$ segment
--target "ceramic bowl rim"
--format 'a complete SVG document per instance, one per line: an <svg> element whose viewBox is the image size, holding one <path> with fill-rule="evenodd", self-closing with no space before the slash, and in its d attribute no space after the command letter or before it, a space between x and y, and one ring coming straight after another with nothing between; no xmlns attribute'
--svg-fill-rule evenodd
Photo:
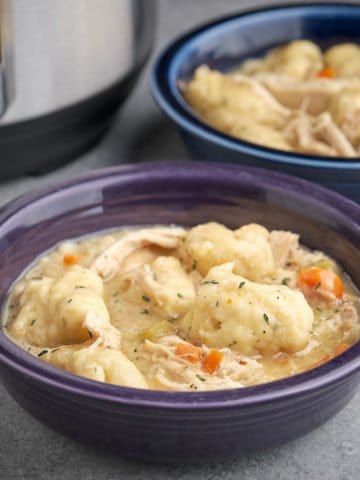
<svg viewBox="0 0 360 480"><path fill-rule="evenodd" d="M360 341L340 356L317 368L285 379L256 386L230 390L222 390L207 392L166 392L151 390L143 390L112 385L86 379L51 366L24 351L0 331L0 362L13 371L39 384L86 397L130 406L157 407L163 409L194 410L223 409L235 407L247 407L291 398L329 386L352 375L360 370ZM94 182L104 182L110 178L117 177L118 181L136 182L144 178L167 178L171 176L178 178L186 178L190 175L197 178L216 179L216 181L234 181L234 175L245 177L244 185L249 182L253 185L270 189L283 193L290 192L301 197L305 188L311 186L313 194L312 200L326 206L330 210L345 215L356 237L360 238L360 206L348 199L323 187L295 177L254 167L245 167L233 164L219 165L209 162L166 162L142 163L105 168L86 173L24 195L8 203L0 209L0 229L7 220L15 216L22 208L34 206L36 202L58 192L72 191L80 185L90 188Z"/></svg>
<svg viewBox="0 0 360 480"><path fill-rule="evenodd" d="M360 157L350 160L339 157L329 157L323 156L281 151L241 140L221 132L202 121L186 103L181 96L174 80L177 67L186 55L190 46L205 34L212 30L217 30L227 29L229 24L236 24L250 17L255 18L260 15L272 16L278 12L289 12L298 10L304 12L313 10L325 16L328 7L336 10L349 11L349 16L353 10L357 11L360 18L360 4L348 2L344 3L315 3L308 4L274 5L267 7L251 9L230 15L221 17L193 28L180 35L166 45L157 56L152 68L150 79L150 86L153 97L158 106L181 128L187 132L201 139L238 153L246 154L281 164L303 167L321 169L329 168L348 171L360 172Z"/></svg>

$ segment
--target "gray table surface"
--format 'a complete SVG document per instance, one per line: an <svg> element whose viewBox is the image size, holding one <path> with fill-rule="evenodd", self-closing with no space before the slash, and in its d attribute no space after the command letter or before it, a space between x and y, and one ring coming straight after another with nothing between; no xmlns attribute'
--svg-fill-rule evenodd
<svg viewBox="0 0 360 480"><path fill-rule="evenodd" d="M245 479L288 480L295 479L354 480L360 478L360 395L358 394L343 411L321 428L306 436L283 447L245 456L234 460L199 466L188 466L149 465L126 461L68 439L39 424L16 404L0 383L0 480L40 480L73 479L100 480L125 479L129 480L154 479L208 480L213 479ZM189 158L174 127L166 121L155 105L149 92L148 77L150 61L133 94L120 113L110 132L99 146L69 165L43 177L26 177L0 184L0 205L22 193L80 172L104 166L130 162L158 160L177 160ZM270 1L248 0L160 0L158 31L155 53L173 36L190 27L220 14L226 14L249 6L270 4Z"/></svg>

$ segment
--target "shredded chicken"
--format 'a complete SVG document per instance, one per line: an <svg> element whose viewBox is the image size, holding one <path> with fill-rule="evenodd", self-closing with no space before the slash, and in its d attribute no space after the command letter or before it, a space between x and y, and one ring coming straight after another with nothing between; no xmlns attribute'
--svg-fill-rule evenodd
<svg viewBox="0 0 360 480"><path fill-rule="evenodd" d="M349 141L344 134L336 125L333 121L330 114L328 112L324 112L317 118L314 124L314 133L320 133L323 138L334 148L335 148L339 156L346 157L356 157L357 153Z"/></svg>
<svg viewBox="0 0 360 480"><path fill-rule="evenodd" d="M360 155L360 46L353 44L340 44L322 52L316 44L306 40L296 40L268 52L263 58L246 60L236 71L223 73L202 65L196 69L192 80L182 88L185 98L191 107L210 125L236 138L249 142L284 151L297 152L314 155L354 159Z"/></svg>
<svg viewBox="0 0 360 480"><path fill-rule="evenodd" d="M199 363L192 363L178 355L175 354L176 345L182 344L189 345L177 336L164 336L156 343L146 340L142 347L137 349L137 357L147 361L149 382L157 388L178 391L210 390L228 388L238 388L244 386L244 381L248 384L257 380L262 374L262 367L260 363L253 359L238 354L228 349L222 349L223 359L219 368L215 373L211 374L204 371ZM208 354L209 350L206 346L202 346L201 349L204 356Z"/></svg>
<svg viewBox="0 0 360 480"><path fill-rule="evenodd" d="M94 262L91 269L104 279L106 282L110 280L119 272L121 265L125 258L135 250L151 245L156 245L162 248L169 250L177 248L181 239L185 237L185 230L182 228L173 228L157 227L159 228L142 229L127 233L126 235L103 252Z"/></svg>

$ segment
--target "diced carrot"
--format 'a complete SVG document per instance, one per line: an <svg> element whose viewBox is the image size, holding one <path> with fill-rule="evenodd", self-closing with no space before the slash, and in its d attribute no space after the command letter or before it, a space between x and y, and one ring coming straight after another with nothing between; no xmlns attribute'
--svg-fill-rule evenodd
<svg viewBox="0 0 360 480"><path fill-rule="evenodd" d="M76 255L69 253L67 254L65 254L63 258L63 263L68 266L73 265L77 263L78 263L79 259L80 258Z"/></svg>
<svg viewBox="0 0 360 480"><path fill-rule="evenodd" d="M335 351L335 356L337 356L345 352L349 347L349 345L344 343L339 344Z"/></svg>
<svg viewBox="0 0 360 480"><path fill-rule="evenodd" d="M334 357L331 355L326 355L318 361L308 367L308 370L318 367L331 360Z"/></svg>
<svg viewBox="0 0 360 480"><path fill-rule="evenodd" d="M333 78L335 77L335 73L333 69L330 67L326 67L317 73L317 77L324 78Z"/></svg>
<svg viewBox="0 0 360 480"><path fill-rule="evenodd" d="M196 363L200 361L201 359L201 349L193 345L184 343L179 343L176 347L175 354L179 356L192 363Z"/></svg>
<svg viewBox="0 0 360 480"><path fill-rule="evenodd" d="M337 298L341 298L344 292L344 288L341 280L339 276L331 270L322 269L317 267L313 267L299 272L297 281L300 288L306 287L315 290L322 290L334 294Z"/></svg>
<svg viewBox="0 0 360 480"><path fill-rule="evenodd" d="M223 358L223 354L220 351L216 350L211 350L207 356L204 360L203 365L203 370L207 372L208 373L213 374L219 367Z"/></svg>

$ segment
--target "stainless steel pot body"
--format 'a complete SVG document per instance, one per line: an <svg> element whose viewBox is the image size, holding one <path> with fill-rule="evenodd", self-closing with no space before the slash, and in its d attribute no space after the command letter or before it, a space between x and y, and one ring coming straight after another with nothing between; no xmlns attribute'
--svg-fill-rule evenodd
<svg viewBox="0 0 360 480"><path fill-rule="evenodd" d="M155 16L155 0L0 0L0 33L1 49L0 104L0 175L8 170L4 163L15 153L18 162L26 162L19 151L14 152L13 137L22 141L31 134L31 125L33 125L33 136L38 140L37 145L27 145L35 154L39 153L42 158L41 162L59 163L60 158L54 159L54 155L40 144L45 129L62 130L71 123L84 125L78 115L84 117L91 103L97 103L86 114L94 120L88 131L102 122L103 127L118 105L129 93L136 77L149 52L153 40ZM73 142L75 149L70 148L64 157L69 158L69 152L81 153L80 143L91 145L89 134L87 140ZM47 142L55 140L48 137ZM71 108L75 108L71 117Z"/></svg>
<svg viewBox="0 0 360 480"><path fill-rule="evenodd" d="M154 1L147 0L2 0L0 27L1 37L3 89L5 96L2 104L7 106L5 113L0 121L0 125L22 121L58 110L97 94L115 84L125 77L142 61L152 42L154 19Z"/></svg>

